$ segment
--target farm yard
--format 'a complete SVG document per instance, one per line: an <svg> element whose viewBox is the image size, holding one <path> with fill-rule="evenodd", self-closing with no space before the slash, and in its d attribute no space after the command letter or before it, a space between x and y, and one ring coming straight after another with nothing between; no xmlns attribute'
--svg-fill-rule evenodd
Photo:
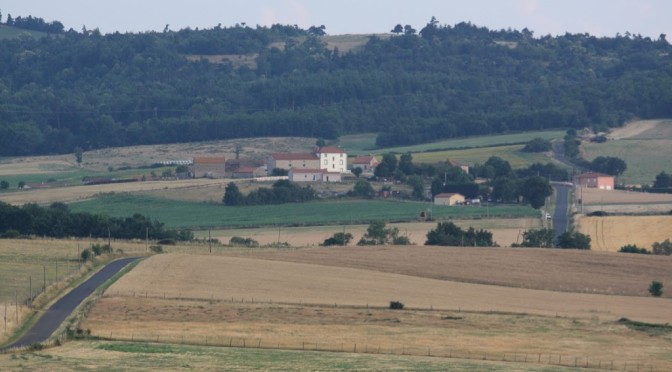
<svg viewBox="0 0 672 372"><path fill-rule="evenodd" d="M424 278L422 262L440 262L446 265L445 272L451 272L451 260L437 252L451 248L379 248L367 259L368 251L358 248L319 249L334 254L316 259L320 264L265 260L248 255L240 257L172 254L153 256L114 284L94 307L82 326L98 336L126 341L137 340L241 346L245 343L264 348L313 349L339 351L355 347L370 349L372 353L427 355L427 349L436 356L449 351L455 355L487 355L501 361L504 354L563 354L571 359L614 360L620 364L646 361L657 368L668 368L672 362L667 336L656 336L636 331L616 321L621 318L658 323L669 322L672 306L670 299L550 291ZM623 273L611 266L612 276L622 276L614 283L607 272L605 263L605 272L594 276L599 285L625 291L637 271L633 269ZM358 250L364 269L330 264L330 259L339 256L337 250ZM538 262L550 263L546 272L560 271L570 263L583 261L573 255L563 260L537 256ZM392 261L415 269L416 276L406 272L402 275L383 270ZM653 260L639 261L664 274L670 263ZM401 311L386 309L392 299L402 301L408 307ZM507 276L511 271L504 268L487 276ZM488 256L487 251L526 251L506 249L481 250L480 256ZM627 268L631 257L623 257L621 268ZM609 260L619 256L596 254ZM165 272L171 272L171 281L165 281ZM562 254L545 250L530 250L535 252ZM541 277L537 274L528 278L533 282ZM385 256L387 260L378 266L378 259ZM570 270L558 277L571 277ZM489 259L503 261L496 254ZM305 252L310 258L316 249ZM451 249L465 252L473 249Z"/></svg>

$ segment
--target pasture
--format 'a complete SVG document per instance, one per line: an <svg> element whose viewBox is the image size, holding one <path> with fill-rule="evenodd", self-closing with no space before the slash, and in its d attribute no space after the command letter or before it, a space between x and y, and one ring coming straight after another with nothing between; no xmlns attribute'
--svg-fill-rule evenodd
<svg viewBox="0 0 672 372"><path fill-rule="evenodd" d="M672 215L665 216L621 216L589 217L583 216L578 221L578 231L591 236L591 249L595 250L616 252L623 246L629 244L634 244L641 248L645 248L650 251L652 243L657 242L661 242L667 239L672 240Z"/></svg>
<svg viewBox="0 0 672 372"><path fill-rule="evenodd" d="M391 152L396 153L404 153L408 152L415 153L474 148L490 147L519 144L523 144L537 137L550 140L564 137L564 131L530 131L532 132L470 137L449 139L423 144L375 149L375 139L378 134L372 133L366 134L344 135L339 138L338 144L348 151L349 154L379 154Z"/></svg>
<svg viewBox="0 0 672 372"><path fill-rule="evenodd" d="M527 153L521 151L524 145L504 145L502 146L483 147L468 149L439 151L412 153L414 163L433 163L451 160L457 161L468 164L483 164L492 156L497 156L509 162L512 168L522 168L527 167L535 163L541 163L556 162L548 156L542 153Z"/></svg>
<svg viewBox="0 0 672 372"><path fill-rule="evenodd" d="M0 364L11 370L49 370L70 371L93 370L171 370L179 368L198 370L221 370L223 365L228 370L309 370L315 371L336 370L396 370L400 371L417 370L435 371L448 370L457 372L478 370L497 371L538 371L539 366L532 364L528 365L497 361L467 360L401 355L385 355L357 353L339 353L314 351L308 352L296 350L278 350L250 348L136 342L92 341L75 341L67 343L60 347L30 353L0 355ZM549 372L569 370L558 366L547 366L543 369Z"/></svg>
<svg viewBox="0 0 672 372"><path fill-rule="evenodd" d="M623 317L662 324L671 320L672 302L668 299L583 293L558 292L433 279L421 276L426 270L419 264L415 269L419 275L400 274L380 271L378 261L366 258L367 248L357 248L366 269L330 265L325 259L319 264L273 261L250 257L168 254L154 256L143 262L109 288L81 326L97 336L123 340L157 340L170 343L194 342L229 346L256 345L267 348L312 349L337 351L367 348L372 352L419 355L450 353L482 357L487 354L501 361L505 354L517 353L531 355L561 354L575 358L624 362L645 361L659 368L670 368L672 359L666 335L653 336L633 330L615 321ZM418 264L417 257L428 255L424 260L452 266L449 260L433 254L433 250L451 249L413 247L399 251L388 247L389 260L401 263L411 261ZM572 256L546 267L546 271L562 270L567 263L582 261ZM390 300L401 300L407 307L402 311L388 310ZM478 251L479 260L496 258L488 255L488 251L514 251L509 249ZM505 276L512 271L499 270L499 275ZM171 274L171 281L164 280L168 270ZM624 283L632 279L624 275ZM534 282L539 276L527 278Z"/></svg>
<svg viewBox="0 0 672 372"><path fill-rule="evenodd" d="M636 185L652 184L656 175L663 171L672 172L669 161L672 157L672 120L653 120L634 122L627 125L623 128L617 129L607 136L611 139L604 143L582 143L582 150L586 159L591 160L599 156L612 156L621 158L626 162L627 168L624 174L619 177L619 182Z"/></svg>
<svg viewBox="0 0 672 372"><path fill-rule="evenodd" d="M416 221L420 212L431 208L434 219L461 218L512 217L536 217L539 213L529 206L513 205L442 207L434 207L427 203L378 200L335 200L277 205L266 205L242 207L227 207L222 204L189 202L123 194L107 195L79 203L74 203L70 205L72 211L83 211L120 217L139 213L161 221L169 228L191 228L196 229L271 226L304 226L311 225L368 223L374 220L393 221Z"/></svg>

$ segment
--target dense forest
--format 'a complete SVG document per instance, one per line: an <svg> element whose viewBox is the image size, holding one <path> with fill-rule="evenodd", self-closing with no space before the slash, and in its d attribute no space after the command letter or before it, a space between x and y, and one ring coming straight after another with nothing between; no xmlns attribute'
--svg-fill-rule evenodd
<svg viewBox="0 0 672 372"><path fill-rule="evenodd" d="M443 138L552 128L615 127L634 117L651 118L672 116L672 48L663 35L655 39L628 34L602 39L586 34L535 37L530 30L492 30L467 23L443 26L434 18L418 32L412 27L394 27L391 37L371 37L363 47L347 53L325 46L322 26L304 30L294 26L251 27L244 25L173 31L167 26L163 32L101 34L98 30L64 31L60 22L47 22L35 17L5 20L1 28L21 26L46 31L42 37L24 35L0 40L0 156L72 152L77 146L85 150L106 147L262 136L311 136L332 139L346 133L379 132L378 146L418 143ZM213 63L203 56L226 55L231 59L251 58L252 64Z"/></svg>

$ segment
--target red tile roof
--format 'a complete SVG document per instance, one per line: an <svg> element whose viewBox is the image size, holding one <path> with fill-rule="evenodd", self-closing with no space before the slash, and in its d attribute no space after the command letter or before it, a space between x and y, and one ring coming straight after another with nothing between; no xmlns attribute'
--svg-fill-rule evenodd
<svg viewBox="0 0 672 372"><path fill-rule="evenodd" d="M346 152L342 149L337 147L331 146L324 146L326 147L321 147L318 152L321 153L335 153L339 154L344 153Z"/></svg>
<svg viewBox="0 0 672 372"><path fill-rule="evenodd" d="M581 179L585 178L604 177L613 177L613 176L601 173L593 172L587 172L589 173L584 173L577 176L576 177Z"/></svg>
<svg viewBox="0 0 672 372"><path fill-rule="evenodd" d="M373 161L377 162L377 158L376 160L374 156L358 156L353 159L352 164L369 164Z"/></svg>
<svg viewBox="0 0 672 372"><path fill-rule="evenodd" d="M275 160L319 160L314 154L308 153L275 153L271 155Z"/></svg>
<svg viewBox="0 0 672 372"><path fill-rule="evenodd" d="M196 164L225 164L225 157L197 157L193 158L193 163Z"/></svg>
<svg viewBox="0 0 672 372"><path fill-rule="evenodd" d="M435 194L435 198L449 198L453 196L458 195L462 196L461 194L457 193L441 193L436 195Z"/></svg>

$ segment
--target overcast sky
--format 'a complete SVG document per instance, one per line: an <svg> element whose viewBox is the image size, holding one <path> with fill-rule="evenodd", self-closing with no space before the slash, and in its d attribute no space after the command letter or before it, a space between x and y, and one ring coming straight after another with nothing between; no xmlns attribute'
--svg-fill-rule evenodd
<svg viewBox="0 0 672 372"><path fill-rule="evenodd" d="M31 15L43 18L47 21L60 20L66 27L80 31L84 25L88 29L98 28L102 33L123 32L161 31L169 23L171 31L186 28L210 28L220 23L225 27L244 22L248 25L295 24L303 28L313 25L325 25L328 34L365 33L387 33L397 24L409 24L420 30L434 15L443 26L466 21L493 29L512 28L520 30L527 27L537 36L587 32L599 36L613 36L627 32L657 38L662 33L669 35L668 40L672 39L672 0L417 0L119 0L1 0L0 7L3 23L8 13L14 17Z"/></svg>

